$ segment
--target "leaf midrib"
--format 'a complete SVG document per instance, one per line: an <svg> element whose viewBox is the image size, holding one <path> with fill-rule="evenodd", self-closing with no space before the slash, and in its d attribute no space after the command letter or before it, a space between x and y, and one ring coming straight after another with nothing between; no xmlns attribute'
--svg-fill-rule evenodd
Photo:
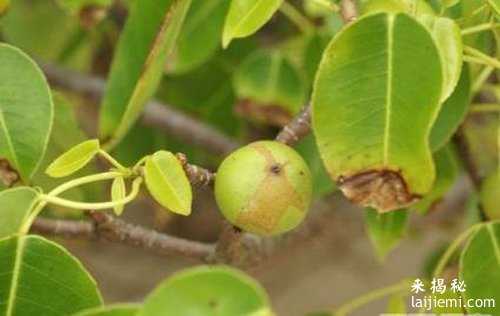
<svg viewBox="0 0 500 316"><path fill-rule="evenodd" d="M240 28L242 24L246 23L246 22L251 15L257 10L264 1L265 4L265 1L263 0L258 0L253 7L249 10L247 14L243 16L241 20L235 25L234 30L231 35L232 39L234 36L234 34L236 34L240 32Z"/></svg>
<svg viewBox="0 0 500 316"><path fill-rule="evenodd" d="M388 15L387 18L387 70L386 105L386 111L384 128L383 151L383 159L384 165L388 166L389 160L389 151L390 137L391 120L392 94L392 90L393 80L392 73L393 53L392 51L393 47L394 25L394 15Z"/></svg>
<svg viewBox="0 0 500 316"><path fill-rule="evenodd" d="M24 251L25 247L24 246L26 238L17 238L16 253L16 257L14 262L13 273L9 293L9 297L7 303L7 307L6 316L13 316L13 309L15 298L17 293L19 276L20 272L20 268L22 263L22 259L24 255Z"/></svg>

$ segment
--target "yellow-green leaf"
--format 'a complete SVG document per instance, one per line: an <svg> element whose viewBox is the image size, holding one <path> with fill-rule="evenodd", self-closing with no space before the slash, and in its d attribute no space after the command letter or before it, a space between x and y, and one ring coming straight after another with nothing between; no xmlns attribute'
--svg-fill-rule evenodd
<svg viewBox="0 0 500 316"><path fill-rule="evenodd" d="M485 213L489 219L494 220L500 220L500 172L496 170L496 171L485 179L482 184L480 193L479 197Z"/></svg>
<svg viewBox="0 0 500 316"><path fill-rule="evenodd" d="M172 52L185 17L190 6L192 0L143 0L134 2L118 44L111 68L108 82L101 109L100 124L100 135L106 142L109 147L113 147L123 138L139 116L146 103L156 90L160 80L168 54Z"/></svg>
<svg viewBox="0 0 500 316"><path fill-rule="evenodd" d="M147 158L145 166L145 179L147 188L156 201L164 207L175 213L183 215L188 215L191 213L192 191L190 183L180 162L175 155L170 152L164 151L160 151Z"/></svg>
<svg viewBox="0 0 500 316"><path fill-rule="evenodd" d="M125 182L123 177L118 177L113 180L111 188L111 198L113 202L124 199L126 195L126 189ZM117 216L118 214L118 216L122 214L124 208L124 204L121 204L114 207L114 211Z"/></svg>
<svg viewBox="0 0 500 316"><path fill-rule="evenodd" d="M281 5L284 0L232 0L225 22L222 39L223 47L227 47L233 39L245 37L251 35L261 28L266 22L268 22Z"/></svg>
<svg viewBox="0 0 500 316"><path fill-rule="evenodd" d="M88 140L77 145L72 148L65 153L60 156L49 165L46 171L48 175L55 178L62 177L69 175L79 170L88 164L89 161L98 153L100 149L100 145L98 140Z"/></svg>
<svg viewBox="0 0 500 316"><path fill-rule="evenodd" d="M462 42L461 31L459 27L452 19L425 14L419 17L419 21L427 27L433 36L440 52L441 59L441 63L443 67L443 89L441 97L441 101L445 101L453 92L460 78L463 61L463 46Z"/></svg>
<svg viewBox="0 0 500 316"><path fill-rule="evenodd" d="M36 201L37 195L36 191L28 187L19 187L0 192L0 239L20 232L20 230L31 211Z"/></svg>
<svg viewBox="0 0 500 316"><path fill-rule="evenodd" d="M365 207L372 207L380 211L389 211L403 208L415 202L432 188L435 177L435 169L428 137L441 105L440 101L443 79L440 54L432 35L423 25L410 16L402 13L396 14L379 13L361 18L339 33L330 43L323 56L315 82L312 100L313 110L313 128L321 156L331 177L339 183L339 187L350 200Z"/></svg>

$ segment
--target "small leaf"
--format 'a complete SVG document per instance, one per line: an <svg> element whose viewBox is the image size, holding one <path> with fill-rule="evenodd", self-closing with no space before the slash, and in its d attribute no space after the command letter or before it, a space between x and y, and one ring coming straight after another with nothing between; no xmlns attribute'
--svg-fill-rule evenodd
<svg viewBox="0 0 500 316"><path fill-rule="evenodd" d="M248 110L249 113L245 113L246 109L239 109L245 117L255 118L259 121L274 125L285 125L300 109L304 104L305 100L306 90L301 75L297 69L278 51L271 52L267 51L257 51L250 55L243 61L234 74L233 84L238 98L243 102L252 104L255 109Z"/></svg>
<svg viewBox="0 0 500 316"><path fill-rule="evenodd" d="M443 80L440 55L434 39L426 28L407 14L389 14L379 13L362 18L351 24L336 36L325 51L316 78L312 100L313 110L312 123L320 154L331 177L339 183L339 187L349 199L362 206L375 208L380 211L389 211L403 208L417 201L419 197L430 191L435 180L435 170L428 138L432 125L440 110L441 89Z"/></svg>
<svg viewBox="0 0 500 316"><path fill-rule="evenodd" d="M281 5L284 0L232 0L225 22L222 39L223 47L226 48L234 38L239 38L246 37L251 35L257 31L267 22L268 22Z"/></svg>
<svg viewBox="0 0 500 316"><path fill-rule="evenodd" d="M433 36L440 52L441 60L441 64L443 67L443 88L441 97L441 101L445 101L453 92L459 80L463 62L463 48L461 31L458 25L451 19L443 17L437 17L425 14L419 17L419 21L427 27Z"/></svg>
<svg viewBox="0 0 500 316"><path fill-rule="evenodd" d="M211 0L209 1L194 1L187 15L185 23L179 35L178 43L171 57L167 62L167 72L177 74L185 73L199 66L211 58L220 46L224 20L231 0Z"/></svg>
<svg viewBox="0 0 500 316"><path fill-rule="evenodd" d="M175 213L183 215L188 215L191 213L192 191L190 183L180 162L175 155L166 151L158 151L146 160L145 171L145 179L147 188L156 201L164 207Z"/></svg>
<svg viewBox="0 0 500 316"><path fill-rule="evenodd" d="M483 225L471 238L461 254L460 263L460 279L464 281L466 286L466 291L462 294L464 303L470 299L488 299L498 303L494 307L471 307L466 310L472 314L479 314L500 315L500 307L498 304L500 301L500 222L491 222Z"/></svg>
<svg viewBox="0 0 500 316"><path fill-rule="evenodd" d="M479 198L484 211L487 217L492 220L500 220L500 205L499 201L500 195L500 171L496 170L496 171L485 179L482 184L481 187Z"/></svg>
<svg viewBox="0 0 500 316"><path fill-rule="evenodd" d="M434 158L436 166L436 180L431 191L412 207L419 211L422 214L428 213L434 203L440 200L456 181L458 174L458 165L450 146L446 146L434 154Z"/></svg>
<svg viewBox="0 0 500 316"><path fill-rule="evenodd" d="M161 284L145 301L143 308L136 316L178 316L201 315L233 316L240 315L252 315L256 312L268 311L269 303L268 298L263 288L255 281L243 273L233 268L218 266L212 267L203 266L192 268L176 274Z"/></svg>
<svg viewBox="0 0 500 316"><path fill-rule="evenodd" d="M125 135L135 122L149 98L154 94L164 70L164 64L167 57L172 51L188 10L191 4L191 0L142 0L133 2L130 14L119 41L111 68L106 90L101 107L100 134L102 138L107 140L109 147L115 146Z"/></svg>
<svg viewBox="0 0 500 316"><path fill-rule="evenodd" d="M100 149L100 145L98 140L88 140L77 145L72 148L65 153L60 156L49 165L46 171L48 175L55 178L67 176L79 170L85 166L93 159Z"/></svg>
<svg viewBox="0 0 500 316"><path fill-rule="evenodd" d="M140 305L132 304L116 304L107 306L88 309L77 313L72 316L134 316L137 314L141 307Z"/></svg>
<svg viewBox="0 0 500 316"><path fill-rule="evenodd" d="M0 240L0 253L2 257L0 261L0 305L0 315L36 315L53 316L70 315L83 309L99 306L103 303L94 279L89 274L78 260L60 246L41 237L35 236L23 236L21 237L12 237Z"/></svg>
<svg viewBox="0 0 500 316"><path fill-rule="evenodd" d="M379 259L383 261L389 252L395 248L400 242L404 235L407 223L407 216L408 214L406 210L401 210L382 214L378 214L377 211L368 208L365 212L365 222L370 239Z"/></svg>
<svg viewBox="0 0 500 316"><path fill-rule="evenodd" d="M0 239L20 232L25 220L31 212L37 199L37 192L28 187L21 187L10 189L0 192Z"/></svg>
<svg viewBox="0 0 500 316"><path fill-rule="evenodd" d="M44 156L50 134L53 117L53 105L50 90L43 74L34 62L28 56L18 49L8 45L0 43L0 59L2 63L0 70L0 158L6 158L15 169L20 173L23 180L27 181L35 172Z"/></svg>
<svg viewBox="0 0 500 316"><path fill-rule="evenodd" d="M471 89L470 84L470 71L466 64L464 64L461 73L460 79L454 91L448 99L443 104L435 123L432 128L430 139L430 143L431 147L434 152L443 147L451 138L465 118L470 104L470 93Z"/></svg>
<svg viewBox="0 0 500 316"><path fill-rule="evenodd" d="M111 188L111 198L113 202L124 199L126 195L126 189L125 182L123 177L118 177L113 180ZM116 215L120 216L123 212L124 206L124 204L121 204L114 207L114 211Z"/></svg>

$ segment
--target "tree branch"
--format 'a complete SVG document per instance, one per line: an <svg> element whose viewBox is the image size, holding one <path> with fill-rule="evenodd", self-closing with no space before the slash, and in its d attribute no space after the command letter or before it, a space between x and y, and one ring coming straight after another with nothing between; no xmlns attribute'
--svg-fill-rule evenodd
<svg viewBox="0 0 500 316"><path fill-rule="evenodd" d="M41 218L36 219L31 228L32 232L48 235L58 235L73 238L102 239L113 242L121 243L145 249L161 255L178 255L197 259L208 262L213 261L215 250L215 245L178 238L139 226L128 223L103 212L93 212L88 214L94 222L84 221L58 220Z"/></svg>
<svg viewBox="0 0 500 316"><path fill-rule="evenodd" d="M155 127L178 139L202 148L217 155L225 155L237 148L239 144L214 128L203 123L185 114L169 105L154 100L149 102L146 106L142 117L142 121L145 125ZM60 88L69 90L73 92L87 96L97 101L101 99L105 90L105 82L103 79L86 75L69 70L60 68L52 64L40 63L40 65L51 84Z"/></svg>

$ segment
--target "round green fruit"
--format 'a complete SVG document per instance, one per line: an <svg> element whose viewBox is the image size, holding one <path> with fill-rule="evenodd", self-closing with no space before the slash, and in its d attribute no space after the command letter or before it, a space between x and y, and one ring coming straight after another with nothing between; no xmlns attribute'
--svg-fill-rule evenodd
<svg viewBox="0 0 500 316"><path fill-rule="evenodd" d="M312 188L311 174L306 163L298 153L291 148L281 143L273 141L257 141L235 151L222 162L217 173L215 183L215 196L220 209L226 219L234 225L246 231L261 235L275 235L291 230L300 224L304 218L308 210L311 198Z"/></svg>

